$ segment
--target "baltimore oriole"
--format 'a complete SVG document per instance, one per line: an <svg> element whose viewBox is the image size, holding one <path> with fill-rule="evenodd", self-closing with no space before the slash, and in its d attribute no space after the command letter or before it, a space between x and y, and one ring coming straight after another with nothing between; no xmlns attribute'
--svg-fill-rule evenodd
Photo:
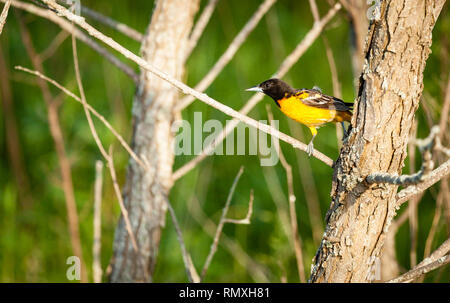
<svg viewBox="0 0 450 303"><path fill-rule="evenodd" d="M284 82L278 79L269 79L254 87L247 89L247 91L255 91L264 93L272 98L283 113L292 119L305 125L309 128L312 134L312 138L308 145L307 152L309 156L314 152L313 141L317 133L318 128L329 122L341 122L344 130L344 137L346 134L343 121L351 122L352 113L351 110L354 103L347 103L337 98L323 94L319 88L307 89L294 89Z"/></svg>

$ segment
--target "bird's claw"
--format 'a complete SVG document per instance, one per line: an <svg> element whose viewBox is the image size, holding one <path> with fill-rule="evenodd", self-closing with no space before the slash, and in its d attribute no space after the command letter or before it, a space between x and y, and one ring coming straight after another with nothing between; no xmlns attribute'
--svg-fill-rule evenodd
<svg viewBox="0 0 450 303"><path fill-rule="evenodd" d="M311 157L312 153L313 155L314 147L312 142L311 142L307 145L307 149L306 151L309 157Z"/></svg>

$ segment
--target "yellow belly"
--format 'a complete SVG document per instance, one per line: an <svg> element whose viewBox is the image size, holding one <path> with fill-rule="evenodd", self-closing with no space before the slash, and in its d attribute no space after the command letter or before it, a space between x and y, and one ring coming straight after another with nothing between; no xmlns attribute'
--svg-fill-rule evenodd
<svg viewBox="0 0 450 303"><path fill-rule="evenodd" d="M289 97L278 101L281 111L286 115L292 119L305 125L309 127L318 127L326 123L331 122L339 122L351 120L347 116L351 118L350 114L345 112L327 109L319 108L314 107L306 105L300 100L294 97Z"/></svg>

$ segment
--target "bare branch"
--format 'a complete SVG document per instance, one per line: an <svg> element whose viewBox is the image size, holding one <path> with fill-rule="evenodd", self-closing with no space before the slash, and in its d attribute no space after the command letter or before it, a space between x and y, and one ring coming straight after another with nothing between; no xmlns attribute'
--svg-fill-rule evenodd
<svg viewBox="0 0 450 303"><path fill-rule="evenodd" d="M405 282L409 282L422 275L428 272L446 264L450 262L450 255L446 255L450 251L450 237L437 249L428 257L423 260L414 268L408 272L401 276L395 279L388 281L392 283Z"/></svg>
<svg viewBox="0 0 450 303"><path fill-rule="evenodd" d="M107 120L105 117L100 114L90 105L86 104L88 110L102 122L111 132L119 141L124 148L130 155L141 167L146 168L146 166L142 160L137 156L123 138L113 127ZM54 80L46 76L39 72L28 69L21 66L16 66L15 69L23 71L34 75L50 83L59 89L65 94L72 98L77 102L82 103L81 98L77 96L64 87L60 84Z"/></svg>
<svg viewBox="0 0 450 303"><path fill-rule="evenodd" d="M166 195L164 193L165 200L172 219L180 246L181 247L183 260L188 278L190 282L199 283L200 281L200 277L199 277L191 258L188 252L184 243L182 234L175 212Z"/></svg>
<svg viewBox="0 0 450 303"><path fill-rule="evenodd" d="M108 26L113 29L118 31L126 36L139 42L143 39L143 34L123 23L117 21L109 17L99 13L91 9L81 5L80 7L82 14L91 18L103 24ZM73 4L68 0L57 0L67 5Z"/></svg>
<svg viewBox="0 0 450 303"><path fill-rule="evenodd" d="M5 25L8 14L9 9L11 4L11 0L8 0L5 4L3 8L2 12L0 16L0 33L1 35L4 25Z"/></svg>
<svg viewBox="0 0 450 303"><path fill-rule="evenodd" d="M240 178L244 170L242 165L239 171L235 178L231 187L224 207L222 213L214 238L213 242L211 246L210 251L207 257L203 267L201 275L201 279L203 280L210 265L214 255L217 250L218 245L221 233L226 222L226 218L227 214L235 189ZM252 199L249 200L252 201Z"/></svg>
<svg viewBox="0 0 450 303"><path fill-rule="evenodd" d="M316 1L314 0L309 0L309 3L312 14L315 22L319 22L320 21L320 17Z"/></svg>
<svg viewBox="0 0 450 303"><path fill-rule="evenodd" d="M187 60L195 47L197 46L198 41L203 33L211 17L218 2L218 0L209 0L208 4L206 6L203 10L198 20L195 25L194 29L192 31L191 36L190 34L188 45L186 49L185 60Z"/></svg>
<svg viewBox="0 0 450 303"><path fill-rule="evenodd" d="M268 273L269 270L253 260L235 240L227 237L225 234L222 234L220 244L229 251L232 256L244 267L248 270L250 275L254 280L256 282L264 282L266 283L270 281L269 277L270 273ZM195 195L192 200L192 203L188 203L189 212L195 220L211 238L214 238L217 227L215 223L209 218L208 218L199 205L198 199Z"/></svg>
<svg viewBox="0 0 450 303"><path fill-rule="evenodd" d="M386 183L398 185L415 185L423 181L433 169L434 164L432 160L432 153L431 153L436 142L436 138L439 133L439 126L434 126L431 130L429 135L426 139L422 140L416 140L416 143L421 151L423 160L422 165L420 171L414 174L410 175L403 175L399 176L394 174L384 173L375 173L371 174L366 177L366 182L370 184L379 183Z"/></svg>
<svg viewBox="0 0 450 303"><path fill-rule="evenodd" d="M231 60L234 56L237 51L240 47L246 40L248 36L254 29L259 22L265 14L272 6L277 0L265 0L259 7L258 9L238 34L226 50L208 73L194 88L197 91L202 92L206 90L223 69ZM181 111L185 108L195 100L195 96L187 96L181 100L176 108L177 111Z"/></svg>
<svg viewBox="0 0 450 303"><path fill-rule="evenodd" d="M138 82L138 76L134 69L129 66L121 61L115 56L103 47L93 40L86 34L75 27L69 22L55 14L51 11L44 9L38 7L29 3L19 2L21 1L12 0L11 2L12 6L23 10L49 20L59 26L64 30L75 35L79 40L86 44L118 68L131 78L134 82ZM0 2L5 2L8 0L0 0Z"/></svg>
<svg viewBox="0 0 450 303"><path fill-rule="evenodd" d="M93 238L93 263L92 267L93 273L93 283L101 283L102 278L101 255L101 209L102 195L103 173L103 162L97 159L95 167L95 175L94 198L94 212L93 229L94 233Z"/></svg>
<svg viewBox="0 0 450 303"><path fill-rule="evenodd" d="M249 202L248 211L246 217L243 219L237 219L225 218L225 223L240 224L245 224L247 225L251 223L250 220L253 212L253 208L254 196L253 190L251 190Z"/></svg>
<svg viewBox="0 0 450 303"><path fill-rule="evenodd" d="M398 208L402 204L407 201L412 197L425 190L433 185L450 174L450 160L448 160L442 164L434 170L419 183L416 185L409 186L396 194L397 199L396 203Z"/></svg>
<svg viewBox="0 0 450 303"><path fill-rule="evenodd" d="M108 157L105 149L104 149L100 139L96 130L89 110L87 106L87 102L82 83L79 66L78 60L77 47L75 35L72 34L72 41L73 59L76 79L81 98L81 102L83 106L90 130L99 149L105 159Z"/></svg>
<svg viewBox="0 0 450 303"><path fill-rule="evenodd" d="M405 283L410 282L415 279L431 271L450 263L450 255L449 255L442 257L435 261L427 265L413 268L413 269L397 278L388 281L388 283Z"/></svg>
<svg viewBox="0 0 450 303"><path fill-rule="evenodd" d="M40 56L42 61L45 61L52 56L59 47L66 39L66 38L70 36L69 32L65 31L66 30L61 30L58 34L44 51L41 52L39 56Z"/></svg>
<svg viewBox="0 0 450 303"><path fill-rule="evenodd" d="M428 257L422 260L417 266L423 266L435 261L450 252L450 238L445 241Z"/></svg>
<svg viewBox="0 0 450 303"><path fill-rule="evenodd" d="M136 252L139 252L139 250L136 239L133 233L127 210L124 204L119 185L118 184L115 170L114 166L114 162L112 150L112 147L110 146L108 155L107 156L106 160L107 160L110 173L113 183L114 190L120 206L122 216L124 217L125 225L126 223L126 228L131 239L133 247Z"/></svg>
<svg viewBox="0 0 450 303"><path fill-rule="evenodd" d="M445 193L448 193L448 189L447 182L442 182L440 186L440 190L438 195L436 199L435 213L433 217L432 223L427 237L426 239L424 251L424 256L425 258L429 256L430 254L434 238L436 234L437 229L440 218L441 218L443 205L445 197Z"/></svg>
<svg viewBox="0 0 450 303"><path fill-rule="evenodd" d="M339 3L334 6L320 22L315 24L293 51L287 56L280 66L278 70L272 77L282 78L298 60L306 51L318 37L327 23L334 17L341 7ZM173 174L174 181L177 180L183 176L209 155L227 136L239 123L239 119L234 119L228 123L226 128L207 146L202 151L199 155L177 170ZM244 115L248 114L263 98L263 94L256 94L251 98L250 98L244 107L238 112Z"/></svg>

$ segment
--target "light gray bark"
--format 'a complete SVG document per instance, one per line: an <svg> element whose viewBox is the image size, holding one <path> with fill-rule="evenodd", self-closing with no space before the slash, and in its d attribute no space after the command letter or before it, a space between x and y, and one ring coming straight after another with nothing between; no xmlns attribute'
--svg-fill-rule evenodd
<svg viewBox="0 0 450 303"><path fill-rule="evenodd" d="M365 58L366 62L360 80L360 87L352 124L354 128L345 143L335 166L332 193L332 199L326 230L312 267L311 282L369 282L375 280L382 248L390 223L396 212L395 202L397 185L368 185L363 181L369 173L384 172L400 174L406 157L406 147L415 112L418 107L423 87L423 71L430 51L431 33L445 0L393 0L381 2L381 17L370 25Z"/></svg>
<svg viewBox="0 0 450 303"><path fill-rule="evenodd" d="M129 163L126 182L123 192L124 201L138 246L139 254L134 249L122 216L116 230L114 245L114 254L112 262L112 270L110 278L111 282L150 282L156 261L161 234L161 230L165 224L166 204L165 200L172 185L172 167L174 159L173 146L173 135L171 131L171 125L174 119L174 109L179 93L172 85L147 71L141 70L140 80L133 103L133 131L132 148L136 154L147 160L150 169L145 170L131 158ZM152 15L151 22L144 37L141 49L142 57L154 66L181 81L184 70L183 63L189 34L191 30L194 16L198 8L199 0L158 0Z"/></svg>

